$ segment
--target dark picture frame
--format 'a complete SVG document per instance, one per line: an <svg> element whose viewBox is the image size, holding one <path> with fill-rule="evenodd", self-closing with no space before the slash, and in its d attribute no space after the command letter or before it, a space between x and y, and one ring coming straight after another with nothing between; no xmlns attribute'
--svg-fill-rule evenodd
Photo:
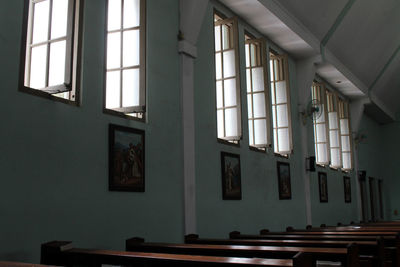
<svg viewBox="0 0 400 267"><path fill-rule="evenodd" d="M221 162L222 184L222 192L223 200L242 200L241 183L241 176L240 159L240 155L226 152L221 152Z"/></svg>
<svg viewBox="0 0 400 267"><path fill-rule="evenodd" d="M116 191L145 192L145 131L124 126L109 124L109 191Z"/></svg>
<svg viewBox="0 0 400 267"><path fill-rule="evenodd" d="M287 199L291 199L292 195L291 191L290 172L290 164L286 162L279 162L278 160L277 165L278 181L279 195L279 199L282 200Z"/></svg>
<svg viewBox="0 0 400 267"><path fill-rule="evenodd" d="M351 203L351 181L350 177L346 176L343 177L344 187L344 197L345 203Z"/></svg>
<svg viewBox="0 0 400 267"><path fill-rule="evenodd" d="M328 202L328 192L327 177L327 173L323 172L318 172L319 191L319 193L320 202Z"/></svg>

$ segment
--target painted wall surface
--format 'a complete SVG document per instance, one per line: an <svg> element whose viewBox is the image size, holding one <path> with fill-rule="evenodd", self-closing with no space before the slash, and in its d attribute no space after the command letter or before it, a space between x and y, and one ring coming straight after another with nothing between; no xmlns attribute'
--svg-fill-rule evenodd
<svg viewBox="0 0 400 267"><path fill-rule="evenodd" d="M52 240L72 240L76 246L123 249L125 239L134 236L142 236L149 240L177 242L183 240L182 158L179 77L179 59L177 55L178 9L178 0L148 1L147 6L148 23L147 50L147 64L148 124L107 115L102 112L103 95L105 0L85 0L84 10L82 76L82 106L76 107L19 92L18 89L21 29L22 25L23 1L0 1L0 78L1 82L0 101L1 128L0 135L0 240L0 259L39 262L40 244ZM146 133L146 193L108 192L108 127L109 123L144 129Z"/></svg>

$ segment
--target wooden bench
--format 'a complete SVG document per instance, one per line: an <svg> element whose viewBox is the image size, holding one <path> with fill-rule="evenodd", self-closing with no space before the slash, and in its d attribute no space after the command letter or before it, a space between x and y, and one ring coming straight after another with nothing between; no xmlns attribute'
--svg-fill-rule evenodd
<svg viewBox="0 0 400 267"><path fill-rule="evenodd" d="M198 255L217 256L242 257L275 258L286 259L290 259L298 253L301 252L310 255L314 265L318 261L340 261L345 266L360 266L358 255L358 246L355 244L350 244L345 248L333 248L321 247L317 248L311 247L293 247L287 246L283 247L279 246L251 246L229 245L195 244L180 244L158 243L145 243L143 238L131 238L126 241L126 251L150 252L182 254Z"/></svg>
<svg viewBox="0 0 400 267"><path fill-rule="evenodd" d="M57 267L55 266L45 265L29 263L16 262L4 261L0 261L0 267Z"/></svg>
<svg viewBox="0 0 400 267"><path fill-rule="evenodd" d="M286 266L303 267L312 266L311 257L304 253L298 253L291 259L271 259L249 258L188 255L159 253L131 252L107 250L71 248L71 242L65 241L54 241L43 244L41 248L41 263L67 266L77 265L82 266L100 267L102 264L119 265L128 265L138 267L181 267L185 266L202 267L236 266L245 267L268 266L282 267Z"/></svg>

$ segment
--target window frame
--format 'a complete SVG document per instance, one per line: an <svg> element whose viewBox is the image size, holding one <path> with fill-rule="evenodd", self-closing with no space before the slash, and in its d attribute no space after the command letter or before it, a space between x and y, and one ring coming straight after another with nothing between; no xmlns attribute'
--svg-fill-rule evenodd
<svg viewBox="0 0 400 267"><path fill-rule="evenodd" d="M214 65L215 97L215 101L217 140L223 143L228 143L238 145L240 141L243 137L242 128L242 119L241 110L242 112L241 103L241 93L240 70L239 46L238 29L238 20L236 16L228 18L220 12L214 8L213 17L213 39L214 54ZM235 57L235 76L230 77L229 78L235 77L236 93L236 105L232 106L226 107L224 103L225 102L224 95L224 84L223 82L225 78L223 74L224 69L223 64L223 53L227 49L223 49L222 44L223 41L222 30L220 34L221 50L218 52L221 53L221 79L217 79L216 72L216 53L217 53L215 45L216 42L215 37L215 27L223 24L232 24L231 28L232 30L229 38L232 46L228 50L233 50ZM218 110L223 110L234 107L238 110L236 111L237 121L237 136L226 136L225 112L223 112L223 128L224 133L222 137L218 137ZM222 81L222 107L219 108L217 104L217 84L218 80ZM217 16L222 19L215 21Z"/></svg>
<svg viewBox="0 0 400 267"><path fill-rule="evenodd" d="M67 33L65 38L66 44L66 56L64 80L63 84L52 86L48 86L42 89L37 89L27 86L25 80L31 76L29 72L31 60L31 46L37 46L38 44L31 44L33 25L33 10L32 5L41 2L40 0L24 0L24 4L21 42L20 47L20 57L19 80L18 90L22 92L60 102L76 106L80 106L81 94L81 64L83 24L83 12L84 0L70 0L69 5L70 10L67 15ZM46 83L48 82L50 66L49 67L50 49L50 44L64 38L59 38L51 39L38 43L46 46ZM52 10L51 0L49 3L49 19L51 18ZM48 23L49 28L48 37L50 36L51 28L51 22L50 19ZM68 98L57 95L62 93L68 93ZM67 89L65 90L58 90L59 87Z"/></svg>
<svg viewBox="0 0 400 267"><path fill-rule="evenodd" d="M283 66L279 67L281 75L285 78L281 81L286 81L286 101L285 103L287 107L288 121L288 126L283 128L288 128L289 144L289 151L279 151L279 139L277 135L277 141L275 145L275 129L280 129L275 126L274 120L277 123L278 114L276 106L277 106L276 101L276 86L274 90L275 104L273 103L272 98L272 92L271 95L271 110L275 109L275 119L274 116L274 112L272 111L272 133L274 149L274 153L282 156L287 157L293 153L293 140L292 129L291 106L291 101L290 84L288 62L288 56L285 54L280 54L270 48L268 56L269 64L271 67L271 57L276 57L281 61ZM269 74L268 78L269 82L269 87L270 93L273 89L271 84L274 83L281 80L270 80L273 75L275 78L275 69L273 70L269 67Z"/></svg>
<svg viewBox="0 0 400 267"><path fill-rule="evenodd" d="M270 92L268 76L267 52L266 40L263 38L256 38L249 33L245 32L245 53L246 85L246 90L247 102L250 95L251 105L251 117L249 109L250 107L248 101L247 103L248 115L247 117L249 126L249 147L256 150L266 151L266 149L272 146L271 139L271 109ZM255 120L265 120L266 124L265 130L266 136L266 144L255 144ZM256 92L253 91L253 85L252 68L262 67L263 69L264 89ZM265 117L254 117L254 104L253 95L262 93L264 94L265 106L264 105L265 113ZM259 46L256 52L256 61L260 61L256 66L252 66L251 61L251 50L250 45L255 43ZM249 57L250 64L251 65L247 66L247 54ZM248 54L246 50L246 45L249 45L248 50L249 48ZM252 123L252 132L250 129L250 123ZM248 75L248 69L250 74L250 82ZM250 92L248 88L247 88L250 83ZM252 133L252 139L250 138L251 131ZM251 140L253 141L251 144Z"/></svg>
<svg viewBox="0 0 400 267"><path fill-rule="evenodd" d="M325 94L326 94L326 98L328 118L328 126L329 136L330 144L329 142L330 154L330 162L329 167L336 170L342 169L343 162L342 159L342 152L341 137L340 132L341 134L339 115L339 110L338 104L339 106L338 100L339 98L337 93L328 89L326 89ZM329 116L329 112L336 112L337 116L337 128L333 129L331 129L330 125ZM332 149L339 149L339 157L340 155L339 165L336 166L332 165ZM331 130L332 131L338 131L338 139L339 147L332 147L330 135ZM330 103L331 105L329 98L330 94L332 97L332 104L334 111L329 111L330 109Z"/></svg>
<svg viewBox="0 0 400 267"><path fill-rule="evenodd" d="M121 32L135 28L139 29L139 67L136 69L139 69L139 106L112 108L106 108L107 84L107 57L108 41L107 43L108 35L108 12L109 0L105 0L105 15L104 38L104 58L103 81L103 113L117 116L128 119L144 122L147 120L147 91L146 72L147 66L146 53L147 49L146 45L147 27L147 5L146 0L140 0L140 15L139 26L128 28L127 29L123 28L123 15L124 11L123 7L124 0L121 0L121 21L120 28L116 30L112 30L111 32ZM120 77L120 104L122 101L122 72L125 67L120 67L121 74ZM123 57L123 52L122 48L123 38L121 33L121 61ZM140 115L130 115L132 114L142 114Z"/></svg>
<svg viewBox="0 0 400 267"><path fill-rule="evenodd" d="M342 139L342 136L347 136L349 141L349 151L343 151L343 146L341 146L342 162L342 170L345 171L350 171L352 170L354 165L353 156L353 144L351 126L350 112L349 107L350 109L349 101L346 100L342 98L338 97L338 106L339 112L338 110L339 124L341 119L347 119L348 129L348 134L342 134L342 130L340 126L340 139ZM344 168L343 159L344 159L343 154L344 154L346 153L350 154L350 168Z"/></svg>

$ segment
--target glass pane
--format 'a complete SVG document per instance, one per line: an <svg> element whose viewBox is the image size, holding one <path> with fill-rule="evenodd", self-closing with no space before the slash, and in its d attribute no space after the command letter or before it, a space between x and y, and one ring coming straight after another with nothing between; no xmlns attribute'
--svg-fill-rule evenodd
<svg viewBox="0 0 400 267"><path fill-rule="evenodd" d="M277 108L277 122L278 127L287 127L288 125L288 120L287 105L278 105Z"/></svg>
<svg viewBox="0 0 400 267"><path fill-rule="evenodd" d="M221 26L216 26L215 28L214 26L215 40L215 51L220 51L221 49L221 34L220 36L221 32Z"/></svg>
<svg viewBox="0 0 400 267"><path fill-rule="evenodd" d="M218 81L216 84L216 86L217 92L216 90L217 98L217 108L219 108L223 107L223 96L222 81Z"/></svg>
<svg viewBox="0 0 400 267"><path fill-rule="evenodd" d="M258 93L253 95L254 112L254 116L255 118L266 117L265 100L265 94L263 93Z"/></svg>
<svg viewBox="0 0 400 267"><path fill-rule="evenodd" d="M224 127L223 114L223 110L218 110L217 113L217 124L218 134L218 138L220 138L224 137Z"/></svg>
<svg viewBox="0 0 400 267"><path fill-rule="evenodd" d="M29 87L37 89L44 88L46 85L46 71L47 45L43 45L35 47L32 50L31 58L30 75L30 83Z"/></svg>
<svg viewBox="0 0 400 267"><path fill-rule="evenodd" d="M118 33L114 33L108 34L107 43L107 69L118 68L120 68L120 61L121 49L120 44L121 40L121 36L120 32L116 32Z"/></svg>
<svg viewBox="0 0 400 267"><path fill-rule="evenodd" d="M335 148L331 149L331 165L335 167L339 167L341 165L340 162L340 150Z"/></svg>
<svg viewBox="0 0 400 267"><path fill-rule="evenodd" d="M271 90L270 90L271 92L271 103L274 104L275 104L275 84L273 83L271 83L271 88L270 86Z"/></svg>
<svg viewBox="0 0 400 267"><path fill-rule="evenodd" d="M281 81L276 83L276 100L277 104L283 103L287 103L286 87L286 83L285 81Z"/></svg>
<svg viewBox="0 0 400 267"><path fill-rule="evenodd" d="M106 77L106 108L116 108L120 107L120 71L110 71L112 72L107 72Z"/></svg>
<svg viewBox="0 0 400 267"><path fill-rule="evenodd" d="M251 87L251 80L250 69L246 69L246 81L247 87L246 85L247 89L247 92L251 92L252 88Z"/></svg>
<svg viewBox="0 0 400 267"><path fill-rule="evenodd" d="M235 57L234 50L229 50L231 51L227 51L223 52L223 67L224 71L223 72L224 78L231 77L235 76L236 73L235 68L236 67L235 62Z"/></svg>
<svg viewBox="0 0 400 267"><path fill-rule="evenodd" d="M222 68L221 53L216 53L215 58L216 75L216 79L222 79Z"/></svg>
<svg viewBox="0 0 400 267"><path fill-rule="evenodd" d="M264 91L264 76L263 67L252 68L252 72L253 90L255 92L260 91Z"/></svg>
<svg viewBox="0 0 400 267"><path fill-rule="evenodd" d="M265 145L267 142L267 137L266 124L266 120L264 119L260 120L255 120L254 123L255 140L255 144L258 145Z"/></svg>
<svg viewBox="0 0 400 267"><path fill-rule="evenodd" d="M121 0L108 0L108 31L119 29L121 28L121 8L122 10L121 4Z"/></svg>
<svg viewBox="0 0 400 267"><path fill-rule="evenodd" d="M60 41L58 42L52 43L50 46L49 79L49 86L57 85L62 84L65 82L65 71L66 49L66 41Z"/></svg>
<svg viewBox="0 0 400 267"><path fill-rule="evenodd" d="M352 154L348 153L344 153L342 154L343 158L343 168L346 169L350 169L352 168L351 163L351 157L350 155Z"/></svg>
<svg viewBox="0 0 400 267"><path fill-rule="evenodd" d="M140 0L124 0L124 28L127 28L140 26Z"/></svg>
<svg viewBox="0 0 400 267"><path fill-rule="evenodd" d="M269 70L270 74L270 80L271 82L274 81L274 75L273 62L274 61L270 60L270 66Z"/></svg>
<svg viewBox="0 0 400 267"><path fill-rule="evenodd" d="M245 53L246 63L246 67L249 67L250 65L249 50L249 44L245 44Z"/></svg>
<svg viewBox="0 0 400 267"><path fill-rule="evenodd" d="M318 150L317 159L317 163L324 164L328 163L327 145L325 144L317 144Z"/></svg>
<svg viewBox="0 0 400 267"><path fill-rule="evenodd" d="M139 98L140 94L139 85L139 70L137 69L128 69L130 70L125 70L123 71L123 75L122 98L123 96L122 102L122 106L124 107L135 106L139 106Z"/></svg>
<svg viewBox="0 0 400 267"><path fill-rule="evenodd" d="M134 66L136 66L140 64L140 43L139 30L129 30L131 31L126 31L124 32L123 41L123 67Z"/></svg>
<svg viewBox="0 0 400 267"><path fill-rule="evenodd" d="M272 114L273 124L273 128L277 128L277 124L276 113L276 107L275 105L272 109Z"/></svg>
<svg viewBox="0 0 400 267"><path fill-rule="evenodd" d="M329 129L336 129L338 128L337 113L335 112L330 112L328 113L329 125Z"/></svg>
<svg viewBox="0 0 400 267"><path fill-rule="evenodd" d="M321 114L316 120L316 122L320 123L324 123L325 121L325 105L322 104L321 106L322 112L321 110Z"/></svg>
<svg viewBox="0 0 400 267"><path fill-rule="evenodd" d="M251 66L256 66L256 46L253 44L251 44L250 48Z"/></svg>
<svg viewBox="0 0 400 267"><path fill-rule="evenodd" d="M226 132L226 136L229 137L237 137L238 135L237 112L237 108L230 108L225 110L225 116Z"/></svg>
<svg viewBox="0 0 400 267"><path fill-rule="evenodd" d="M229 79L224 81L224 95L225 107L228 106L235 106L237 105L236 92L236 80L234 79Z"/></svg>
<svg viewBox="0 0 400 267"><path fill-rule="evenodd" d="M330 146L333 147L339 147L339 132L337 130L333 130L331 131L330 132Z"/></svg>
<svg viewBox="0 0 400 267"><path fill-rule="evenodd" d="M274 80L276 81L280 79L279 74L279 70L280 72L279 67L278 60L274 60L274 76L275 74Z"/></svg>
<svg viewBox="0 0 400 267"><path fill-rule="evenodd" d="M342 136L341 139L342 150L343 152L346 151L350 151L350 143L349 136Z"/></svg>
<svg viewBox="0 0 400 267"><path fill-rule="evenodd" d="M290 151L289 138L289 130L286 128L282 129L278 129L278 134L279 150L280 152L285 151Z"/></svg>
<svg viewBox="0 0 400 267"><path fill-rule="evenodd" d="M253 118L253 113L252 109L253 107L252 103L251 94L248 94L247 96L248 112L248 118Z"/></svg>
<svg viewBox="0 0 400 267"><path fill-rule="evenodd" d="M316 138L317 142L327 142L326 133L326 128L325 124L317 124L316 127Z"/></svg>
<svg viewBox="0 0 400 267"><path fill-rule="evenodd" d="M278 143L278 138L277 129L275 129L273 130L274 144L274 152L279 152Z"/></svg>
<svg viewBox="0 0 400 267"><path fill-rule="evenodd" d="M224 50L227 49L231 48L230 45L230 27L229 27L226 25L222 25L222 32L223 30L222 34L223 40L222 39L223 44L223 48Z"/></svg>
<svg viewBox="0 0 400 267"><path fill-rule="evenodd" d="M349 126L348 119L340 119L340 124L341 134L349 134Z"/></svg>
<svg viewBox="0 0 400 267"><path fill-rule="evenodd" d="M48 34L49 12L49 2L48 0L46 1L39 2L35 4L34 5L34 11L33 26L33 30L32 43L34 44L40 42L42 42L48 40Z"/></svg>
<svg viewBox="0 0 400 267"><path fill-rule="evenodd" d="M254 145L253 134L253 121L251 120L250 119L248 123L249 127L249 145Z"/></svg>
<svg viewBox="0 0 400 267"><path fill-rule="evenodd" d="M53 0L52 22L51 29L51 38L54 39L60 37L66 36L67 26L68 4L69 0Z"/></svg>

